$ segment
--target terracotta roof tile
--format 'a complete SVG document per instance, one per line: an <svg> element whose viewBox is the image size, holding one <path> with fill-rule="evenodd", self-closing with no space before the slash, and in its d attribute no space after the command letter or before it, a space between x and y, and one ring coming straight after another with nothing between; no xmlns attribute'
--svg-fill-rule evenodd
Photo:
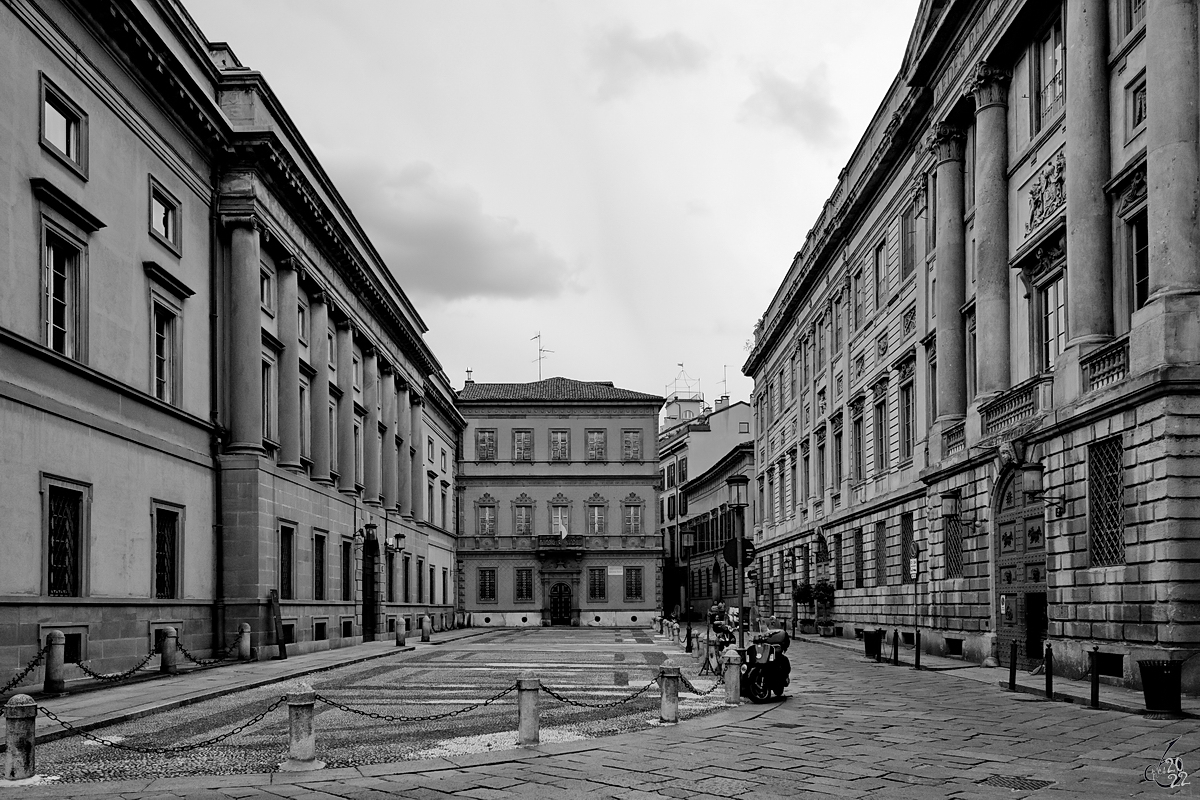
<svg viewBox="0 0 1200 800"><path fill-rule="evenodd" d="M519 402L562 401L641 401L661 404L665 399L658 396L615 387L611 382L595 382L579 381L561 377L553 377L532 383L467 383L458 394L458 401L463 402L515 401Z"/></svg>

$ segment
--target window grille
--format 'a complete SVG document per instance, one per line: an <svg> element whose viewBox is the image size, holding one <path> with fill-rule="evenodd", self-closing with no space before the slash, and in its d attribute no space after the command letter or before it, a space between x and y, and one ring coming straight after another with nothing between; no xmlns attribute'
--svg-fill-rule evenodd
<svg viewBox="0 0 1200 800"><path fill-rule="evenodd" d="M533 584L532 569L528 568L518 568L516 571L515 594L516 601L533 601Z"/></svg>
<svg viewBox="0 0 1200 800"><path fill-rule="evenodd" d="M857 528L854 532L854 556L855 588L864 588L864 538L862 528Z"/></svg>
<svg viewBox="0 0 1200 800"><path fill-rule="evenodd" d="M1119 437L1094 444L1088 446L1088 485L1090 528L1090 560L1093 567L1125 564L1122 445Z"/></svg>
<svg viewBox="0 0 1200 800"><path fill-rule="evenodd" d="M293 572L294 529L288 526L283 526L280 530L280 599L292 599L294 595Z"/></svg>
<svg viewBox="0 0 1200 800"><path fill-rule="evenodd" d="M834 536L834 542L833 565L835 580L835 589L844 589L842 565L842 557L843 535L837 532Z"/></svg>
<svg viewBox="0 0 1200 800"><path fill-rule="evenodd" d="M909 584L913 583L915 579L911 561L916 554L914 538L914 521L912 512L907 512L901 515L901 555L903 560L901 567L902 583Z"/></svg>
<svg viewBox="0 0 1200 800"><path fill-rule="evenodd" d="M606 600L606 568L589 568L588 575L588 596L590 601L602 601Z"/></svg>
<svg viewBox="0 0 1200 800"><path fill-rule="evenodd" d="M51 485L49 489L48 595L66 597L80 596L81 592L80 571L80 525L82 493Z"/></svg>
<svg viewBox="0 0 1200 800"><path fill-rule="evenodd" d="M625 571L625 601L641 600L643 596L642 579L642 569L639 567L628 567Z"/></svg>
<svg viewBox="0 0 1200 800"><path fill-rule="evenodd" d="M496 601L496 570L493 568L484 568L479 570L478 577L478 599L481 601ZM418 586L418 598L422 592L420 586ZM418 573L419 578L421 573Z"/></svg>
<svg viewBox="0 0 1200 800"><path fill-rule="evenodd" d="M386 569L386 600L389 604L395 602L394 582L395 562L395 554L390 552L385 555Z"/></svg>
<svg viewBox="0 0 1200 800"><path fill-rule="evenodd" d="M326 551L326 537L317 534L314 538L314 600L325 600Z"/></svg>
<svg viewBox="0 0 1200 800"><path fill-rule="evenodd" d="M875 526L874 546L875 566L875 586L883 586L887 584L887 533L885 520L879 520Z"/></svg>
<svg viewBox="0 0 1200 800"><path fill-rule="evenodd" d="M159 509L156 513L155 560L155 599L174 599L177 595L177 572L178 516L176 512Z"/></svg>
<svg viewBox="0 0 1200 800"><path fill-rule="evenodd" d="M342 583L341 592L343 601L349 601L354 599L354 562L352 550L352 542L343 540L341 550L341 571Z"/></svg>
<svg viewBox="0 0 1200 800"><path fill-rule="evenodd" d="M827 542L823 534L818 534L817 539L817 561L818 565L827 564L830 558L830 555Z"/></svg>

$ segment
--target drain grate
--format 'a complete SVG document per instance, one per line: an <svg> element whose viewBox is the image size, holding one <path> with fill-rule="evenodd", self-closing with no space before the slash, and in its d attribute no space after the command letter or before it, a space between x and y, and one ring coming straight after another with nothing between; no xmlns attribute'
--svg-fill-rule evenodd
<svg viewBox="0 0 1200 800"><path fill-rule="evenodd" d="M994 775L978 783L982 785L1017 790L1037 790L1051 785L1055 782L1021 777Z"/></svg>

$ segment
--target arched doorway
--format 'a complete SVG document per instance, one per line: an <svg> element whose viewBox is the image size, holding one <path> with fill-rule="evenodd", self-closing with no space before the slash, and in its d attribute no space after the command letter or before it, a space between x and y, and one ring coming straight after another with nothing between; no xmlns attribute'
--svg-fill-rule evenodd
<svg viewBox="0 0 1200 800"><path fill-rule="evenodd" d="M1023 669L1031 668L1043 660L1047 627L1046 582L1046 553L1044 503L1032 501L1026 492L1040 486L1026 486L1026 476L1022 470L1015 470L1002 484L996 509L995 564L995 579L998 657L1002 665L1009 666L1012 641L1017 642L1017 666Z"/></svg>
<svg viewBox="0 0 1200 800"><path fill-rule="evenodd" d="M550 590L550 612L552 625L571 625L572 595L570 586L565 583L555 583Z"/></svg>

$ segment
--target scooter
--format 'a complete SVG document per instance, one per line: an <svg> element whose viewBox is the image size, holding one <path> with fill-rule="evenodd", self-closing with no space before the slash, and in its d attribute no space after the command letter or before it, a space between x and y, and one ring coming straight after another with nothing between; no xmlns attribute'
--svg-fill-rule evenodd
<svg viewBox="0 0 1200 800"><path fill-rule="evenodd" d="M785 630L773 630L766 633L754 635L752 646L746 648L741 665L741 693L756 703L762 703L769 699L772 692L778 697L782 696L785 689L790 683L790 662L784 653L790 644L790 638Z"/></svg>

